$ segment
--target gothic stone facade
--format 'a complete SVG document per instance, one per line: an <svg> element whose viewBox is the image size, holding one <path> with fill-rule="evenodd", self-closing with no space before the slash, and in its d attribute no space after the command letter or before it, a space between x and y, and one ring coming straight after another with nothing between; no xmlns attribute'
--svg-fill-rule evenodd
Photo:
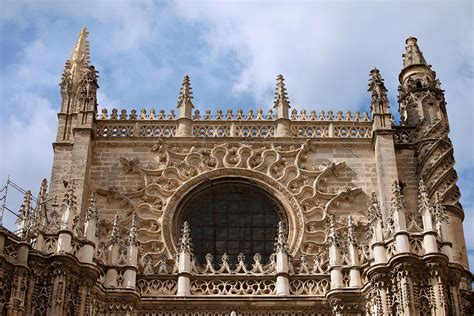
<svg viewBox="0 0 474 316"><path fill-rule="evenodd" d="M462 222L464 217L458 188L444 94L435 73L427 63L413 37L407 38L398 94L401 124L394 124L383 79L377 69L371 70L369 81L370 113L297 111L291 108L282 75L278 76L273 110L200 113L193 105L189 76L184 78L176 112L135 111L97 110L97 70L90 64L87 31L83 29L65 68L60 87L62 97L49 193L44 180L34 206L28 191L20 211L18 235L3 229L0 233L0 309L7 315L393 315L472 315L471 274L468 267ZM274 228L275 246L269 261L258 254L246 258L242 255L232 262L224 253L215 258L207 254L203 263L196 260L192 240L193 226L182 220L180 204L191 192L209 182L223 179L230 183L243 181L271 195L281 205L282 219Z"/></svg>

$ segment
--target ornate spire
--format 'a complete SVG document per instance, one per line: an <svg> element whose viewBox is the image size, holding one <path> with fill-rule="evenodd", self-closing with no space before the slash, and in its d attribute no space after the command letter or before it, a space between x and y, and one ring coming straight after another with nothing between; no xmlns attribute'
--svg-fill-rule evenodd
<svg viewBox="0 0 474 316"><path fill-rule="evenodd" d="M430 203L426 187L423 180L420 180L419 184L419 188L418 203L420 213L423 214L427 213L427 212L431 214L433 213L433 209Z"/></svg>
<svg viewBox="0 0 474 316"><path fill-rule="evenodd" d="M402 55L403 59L403 64L404 68L406 68L413 65L427 65L426 61L423 56L423 54L420 50L418 45L417 44L417 39L414 37L409 37L406 41L406 53Z"/></svg>
<svg viewBox="0 0 474 316"><path fill-rule="evenodd" d="M192 249L192 246L190 234L190 229L189 225L187 221L186 220L183 224L182 229L181 236L179 244L179 249L181 253L191 253Z"/></svg>
<svg viewBox="0 0 474 316"><path fill-rule="evenodd" d="M138 234L137 225L136 214L134 213L132 218L131 225L128 238L128 244L132 246L138 246Z"/></svg>
<svg viewBox="0 0 474 316"><path fill-rule="evenodd" d="M367 216L369 223L372 223L376 221L377 220L381 220L382 218L382 213L378 202L377 197L375 192L372 192L371 197L371 205L368 209Z"/></svg>
<svg viewBox="0 0 474 316"><path fill-rule="evenodd" d="M177 104L177 108L179 108L189 106L194 109L194 105L192 103L193 95L192 88L190 82L190 77L186 74L183 80L182 86L180 90L179 98Z"/></svg>
<svg viewBox="0 0 474 316"><path fill-rule="evenodd" d="M76 63L77 64L88 65L90 62L90 51L89 47L88 34L89 34L85 26L84 26L79 34L78 39L74 47L69 60L72 64Z"/></svg>
<svg viewBox="0 0 474 316"><path fill-rule="evenodd" d="M277 236L275 244L275 247L277 252L280 251L287 253L288 251L288 246L286 240L285 228L283 222L281 221L278 222Z"/></svg>
<svg viewBox="0 0 474 316"><path fill-rule="evenodd" d="M274 108L278 108L279 106L284 107L290 108L290 102L288 98L285 85L284 78L280 73L275 80L277 81L276 88L274 104Z"/></svg>
<svg viewBox="0 0 474 316"><path fill-rule="evenodd" d="M349 215L348 218L348 229L347 234L348 240L351 245L356 245L357 243L357 236L356 236L354 224L351 215Z"/></svg>
<svg viewBox="0 0 474 316"><path fill-rule="evenodd" d="M371 100L371 109L372 113L381 114L389 114L389 103L387 95L387 90L384 84L384 80L381 75L378 69L375 68L370 71L370 77L368 87L368 91L372 93Z"/></svg>

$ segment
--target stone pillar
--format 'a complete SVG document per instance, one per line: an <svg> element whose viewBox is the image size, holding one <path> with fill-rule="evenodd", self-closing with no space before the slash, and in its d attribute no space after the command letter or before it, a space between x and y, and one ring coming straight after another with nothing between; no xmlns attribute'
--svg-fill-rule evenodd
<svg viewBox="0 0 474 316"><path fill-rule="evenodd" d="M25 315L26 309L25 303L26 296L26 292L28 288L28 266L29 244L25 242L19 243L17 258L16 261L16 265L12 282L12 286L10 296L10 301L7 308L7 315L16 316L21 316Z"/></svg>
<svg viewBox="0 0 474 316"><path fill-rule="evenodd" d="M406 216L403 197L401 191L399 181L395 180L393 183L392 211L392 218L394 222L394 233L396 241L396 245L397 253L406 253L410 252L410 247L406 223Z"/></svg>
<svg viewBox="0 0 474 316"><path fill-rule="evenodd" d="M61 221L59 234L57 248L58 253L66 253L71 251L71 244L73 233L73 221L76 214L76 197L74 193L74 182L69 182L65 196L63 201L63 205L61 211Z"/></svg>
<svg viewBox="0 0 474 316"><path fill-rule="evenodd" d="M107 272L106 273L104 287L117 287L118 285L117 280L118 282L118 272L116 267L118 259L119 253L119 244L120 240L118 224L118 215L115 215L113 221L111 234L108 241L109 245L109 252Z"/></svg>
<svg viewBox="0 0 474 316"><path fill-rule="evenodd" d="M437 253L438 249L436 237L436 233L433 226L433 219L432 217L433 209L429 201L428 194L423 180L420 180L419 187L419 196L418 207L420 212L422 216L423 226L423 246L426 254Z"/></svg>
<svg viewBox="0 0 474 316"><path fill-rule="evenodd" d="M136 215L134 214L132 218L131 226L128 238L127 260L128 266L126 269L124 276L124 283L126 288L133 289L135 288L136 282L137 263L138 251L137 226Z"/></svg>
<svg viewBox="0 0 474 316"><path fill-rule="evenodd" d="M191 241L189 224L186 222L184 222L179 246L180 246L178 257L178 281L177 296L189 296L190 294L191 261L192 246Z"/></svg>
<svg viewBox="0 0 474 316"><path fill-rule="evenodd" d="M358 252L358 248L357 244L358 244L354 226L351 214L348 217L348 239L349 243L348 248L351 262L350 277L349 287L354 287L358 288L362 286L361 276L360 271L360 261Z"/></svg>
<svg viewBox="0 0 474 316"><path fill-rule="evenodd" d="M276 265L276 294L279 296L287 296L290 294L289 289L289 273L288 275L289 268L288 247L286 242L285 233L285 229L282 221L278 222L278 230L276 248L276 259L275 257Z"/></svg>
<svg viewBox="0 0 474 316"><path fill-rule="evenodd" d="M80 251L79 258L81 262L88 263L92 263L95 251L96 235L97 230L98 214L95 202L95 193L92 193L91 196L88 209L86 215L84 227L84 231L85 239L89 242L85 242Z"/></svg>
<svg viewBox="0 0 474 316"><path fill-rule="evenodd" d="M439 237L441 241L441 252L448 257L449 261L451 262L453 261L452 252L452 242L448 238L448 218L444 206L440 203L439 192L435 196L435 205L433 209L433 215L436 225L436 229Z"/></svg>
<svg viewBox="0 0 474 316"><path fill-rule="evenodd" d="M372 192L371 199L371 206L369 207L367 216L369 225L369 229L371 229L372 239L371 237L370 245L373 254L374 260L373 264L382 264L387 262L386 254L386 250L383 233L382 220L382 213L378 203L377 197L375 193L376 192Z"/></svg>
<svg viewBox="0 0 474 316"><path fill-rule="evenodd" d="M341 259L341 254L339 244L340 244L339 235L336 229L334 215L329 215L330 226L328 239L329 253L329 265L331 284L331 289L337 289L343 287L343 281Z"/></svg>

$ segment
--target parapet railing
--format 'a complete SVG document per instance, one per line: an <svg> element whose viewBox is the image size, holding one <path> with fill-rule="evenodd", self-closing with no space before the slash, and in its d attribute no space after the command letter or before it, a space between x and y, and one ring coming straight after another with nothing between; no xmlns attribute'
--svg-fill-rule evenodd
<svg viewBox="0 0 474 316"><path fill-rule="evenodd" d="M203 116L198 110L194 110L191 125L191 137L229 137L252 138L276 138L277 120L271 109L265 116L262 110L258 110L255 114L252 109L245 114L239 109L235 115L231 109L224 113L218 109L214 115L208 109ZM326 112L322 111L318 114L315 110L308 114L304 109L299 112L293 110L290 115L289 126L291 137L300 138L372 138L372 123L367 113L335 112L330 111ZM162 110L157 113L153 110L148 113L143 109L139 115L136 110L131 110L129 115L125 109L120 111L113 109L110 116L105 108L97 118L96 137L103 138L137 137L141 138L156 137L175 137L178 129L178 120L173 110L168 113Z"/></svg>

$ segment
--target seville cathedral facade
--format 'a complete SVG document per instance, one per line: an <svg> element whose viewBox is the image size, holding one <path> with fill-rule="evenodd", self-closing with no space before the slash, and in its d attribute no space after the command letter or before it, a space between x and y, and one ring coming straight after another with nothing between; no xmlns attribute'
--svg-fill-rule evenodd
<svg viewBox="0 0 474 316"><path fill-rule="evenodd" d="M407 38L398 91L400 123L394 124L383 79L377 69L371 70L369 79L370 113L297 111L291 107L282 75L277 77L274 105L269 111L200 111L193 106L190 78L184 77L176 111L97 110L97 71L90 63L87 31L83 29L64 70L60 86L62 101L58 116L58 126L51 180L43 180L38 196L27 192L19 213L17 233L0 228L0 306L4 315L189 315L199 316L282 315L472 315L473 297L462 222L464 217L457 181L444 94L436 75L424 58L414 37Z"/></svg>

